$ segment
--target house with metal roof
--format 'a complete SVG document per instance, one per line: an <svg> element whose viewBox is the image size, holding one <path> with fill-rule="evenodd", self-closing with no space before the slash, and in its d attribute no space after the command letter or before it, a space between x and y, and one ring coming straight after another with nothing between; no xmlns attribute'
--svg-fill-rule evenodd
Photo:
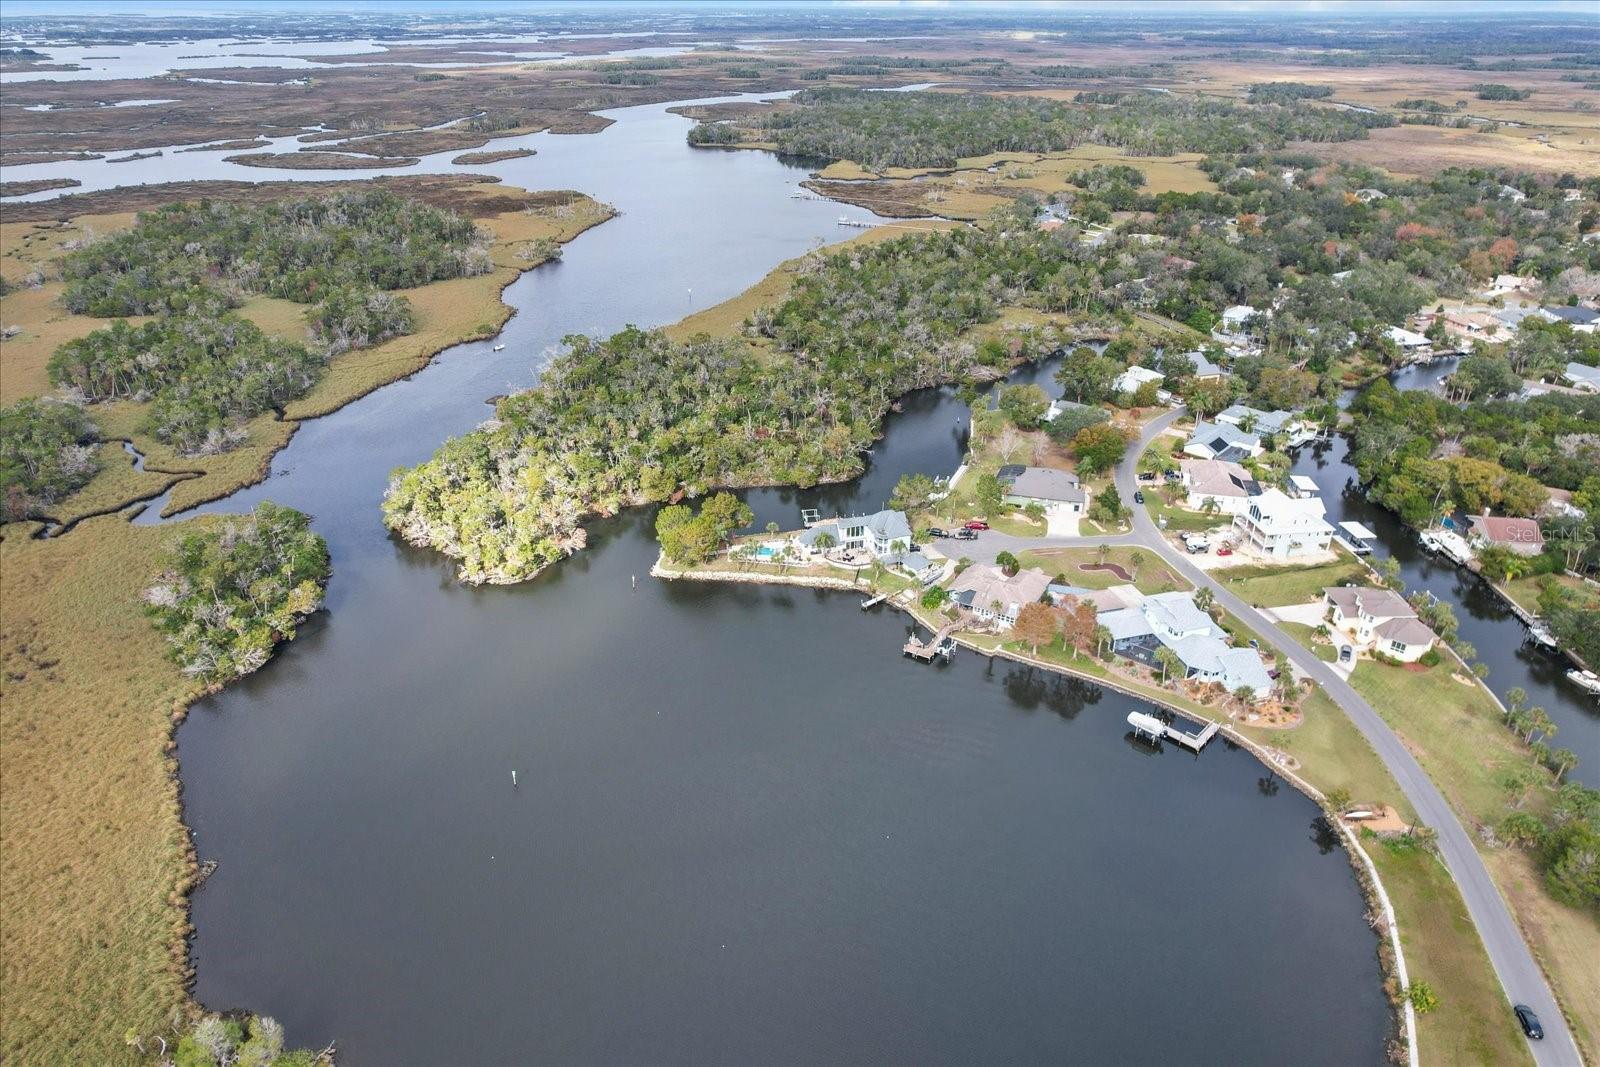
<svg viewBox="0 0 1600 1067"><path fill-rule="evenodd" d="M1171 650L1183 665L1186 679L1219 683L1231 693L1246 687L1261 698L1270 692L1273 682L1256 651L1228 646L1225 632L1195 604L1189 592L1171 592L1146 596L1139 606L1100 612L1096 621L1110 633L1113 652L1154 667L1157 663L1156 651L1163 646Z"/></svg>
<svg viewBox="0 0 1600 1067"><path fill-rule="evenodd" d="M1592 333L1600 323L1600 313L1584 306L1553 306L1543 309L1558 320L1569 324L1576 332Z"/></svg>
<svg viewBox="0 0 1600 1067"><path fill-rule="evenodd" d="M1144 385L1150 383L1160 384L1165 376L1160 372L1138 365L1133 365L1126 368L1113 382L1113 393L1135 393Z"/></svg>
<svg viewBox="0 0 1600 1067"><path fill-rule="evenodd" d="M872 514L832 519L812 523L795 537L795 542L807 553L818 551L818 539L825 535L832 540L831 547L846 550L865 550L880 559L908 551L912 543L912 532L905 513L897 510L883 510Z"/></svg>
<svg viewBox="0 0 1600 1067"><path fill-rule="evenodd" d="M1309 435L1309 431L1298 412L1281 410L1266 411L1241 404L1233 404L1216 415L1216 422L1243 429L1247 423L1252 434L1279 438L1287 445L1299 443Z"/></svg>
<svg viewBox="0 0 1600 1067"><path fill-rule="evenodd" d="M1327 552L1334 530L1325 518L1325 505L1318 496L1293 498L1272 487L1253 498L1246 509L1236 516L1234 526L1239 531L1241 545L1257 554L1282 559Z"/></svg>
<svg viewBox="0 0 1600 1067"><path fill-rule="evenodd" d="M1575 362L1569 362L1562 373L1562 378L1575 389L1588 392L1600 392L1600 367L1593 367Z"/></svg>

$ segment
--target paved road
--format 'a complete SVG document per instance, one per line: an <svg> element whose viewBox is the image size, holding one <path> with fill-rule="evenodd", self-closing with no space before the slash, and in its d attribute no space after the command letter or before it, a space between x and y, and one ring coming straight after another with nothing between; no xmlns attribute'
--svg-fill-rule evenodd
<svg viewBox="0 0 1600 1067"><path fill-rule="evenodd" d="M1508 907L1495 886L1468 833L1448 803L1398 737L1373 708L1346 680L1261 614L1199 568L1163 536L1144 507L1135 507L1132 533L1112 537L1054 538L1020 538L987 531L971 542L944 542L961 546L956 554L989 561L997 551L1056 546L1135 544L1155 552L1197 586L1211 587L1219 603L1267 642L1285 652L1293 663L1321 686L1368 739L1424 823L1438 831L1438 849L1458 887L1510 1003L1528 1004L1540 1016L1547 1037L1529 1044L1539 1067L1580 1067L1582 1059L1548 985ZM1136 463L1148 443L1184 413L1180 407L1150 422L1117 469L1115 481L1124 502L1131 503L1136 486Z"/></svg>

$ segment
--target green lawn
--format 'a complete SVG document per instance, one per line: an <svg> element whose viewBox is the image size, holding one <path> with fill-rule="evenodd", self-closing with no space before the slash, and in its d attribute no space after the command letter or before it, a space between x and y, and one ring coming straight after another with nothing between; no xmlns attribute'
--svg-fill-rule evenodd
<svg viewBox="0 0 1600 1067"><path fill-rule="evenodd" d="M1535 614L1539 613L1538 597L1545 583L1553 581L1567 588L1586 595L1593 602L1596 608L1600 610L1600 593L1581 580L1565 575L1541 575L1543 576L1520 578L1500 585L1524 610Z"/></svg>
<svg viewBox="0 0 1600 1067"><path fill-rule="evenodd" d="M1025 551L1018 558L1023 567L1037 567L1053 577L1059 574L1065 577L1067 584L1094 589L1101 589L1128 583L1114 572L1107 570L1079 570L1079 564L1093 565L1102 561L1099 548L1049 548ZM1172 570L1153 552L1125 546L1107 546L1104 562L1121 566L1135 577L1133 583L1143 593L1157 593L1176 589L1187 590L1191 585ZM1143 561L1135 568L1133 557L1138 551Z"/></svg>
<svg viewBox="0 0 1600 1067"><path fill-rule="evenodd" d="M1262 744L1283 749L1301 763L1300 775L1324 791L1341 788L1348 790L1354 802L1364 804L1388 804L1409 821L1414 815L1406 799L1366 739L1325 693L1318 689L1307 696L1300 707L1304 717L1300 725L1290 730L1274 729L1241 723L1235 723L1241 733Z"/></svg>
<svg viewBox="0 0 1600 1067"><path fill-rule="evenodd" d="M1159 527L1165 520L1164 530L1179 532L1207 532L1232 526L1232 516L1222 513L1209 515L1179 506L1168 505L1162 497L1157 486L1153 485L1144 488L1146 502L1145 506Z"/></svg>
<svg viewBox="0 0 1600 1067"><path fill-rule="evenodd" d="M1334 662L1338 654L1332 641L1318 640L1315 629L1305 624L1279 621L1276 625L1299 643L1313 652L1317 657L1325 662Z"/></svg>
<svg viewBox="0 0 1600 1067"><path fill-rule="evenodd" d="M1234 567L1213 572L1213 578L1254 606L1280 606L1304 603L1319 598L1324 588L1346 581L1364 581L1368 573L1363 564L1351 559L1342 559L1338 562L1312 566L1272 565Z"/></svg>
<svg viewBox="0 0 1600 1067"><path fill-rule="evenodd" d="M1367 835L1363 845L1375 864L1396 913L1410 980L1426 982L1438 996L1438 1008L1417 1017L1419 1056L1424 1064L1526 1064L1533 1060L1450 873L1432 851L1414 847L1402 839L1385 842Z"/></svg>

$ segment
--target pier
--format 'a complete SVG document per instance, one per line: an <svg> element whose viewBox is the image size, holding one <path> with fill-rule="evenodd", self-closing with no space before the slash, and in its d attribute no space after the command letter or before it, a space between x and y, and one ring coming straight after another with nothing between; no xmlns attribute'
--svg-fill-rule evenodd
<svg viewBox="0 0 1600 1067"><path fill-rule="evenodd" d="M925 662L930 662L937 656L942 656L948 660L953 655L954 643L949 636L962 625L962 620L958 619L947 623L925 643L912 636L903 647L903 654Z"/></svg>
<svg viewBox="0 0 1600 1067"><path fill-rule="evenodd" d="M1151 714L1135 711L1126 717L1136 736L1144 737L1154 742L1170 740L1197 753L1202 750L1221 728L1218 721L1208 721L1196 734L1172 725Z"/></svg>

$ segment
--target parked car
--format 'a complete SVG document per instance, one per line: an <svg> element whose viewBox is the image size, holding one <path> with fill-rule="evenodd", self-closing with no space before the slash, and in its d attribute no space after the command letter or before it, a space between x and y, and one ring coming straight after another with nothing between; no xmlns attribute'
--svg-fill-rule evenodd
<svg viewBox="0 0 1600 1067"><path fill-rule="evenodd" d="M1234 553L1231 547L1225 545L1219 547L1216 551L1217 556L1230 556Z"/></svg>
<svg viewBox="0 0 1600 1067"><path fill-rule="evenodd" d="M1145 498L1142 491L1136 490L1133 497L1135 504L1144 504Z"/></svg>
<svg viewBox="0 0 1600 1067"><path fill-rule="evenodd" d="M951 536L956 539L963 540L971 540L976 539L978 531L964 527L953 531Z"/></svg>
<svg viewBox="0 0 1600 1067"><path fill-rule="evenodd" d="M1164 479L1169 482L1177 482L1181 481L1182 477L1181 471L1175 470L1166 470L1163 474Z"/></svg>
<svg viewBox="0 0 1600 1067"><path fill-rule="evenodd" d="M971 531L986 531L990 529L989 524L982 520L974 520L967 522L964 526L965 529Z"/></svg>
<svg viewBox="0 0 1600 1067"><path fill-rule="evenodd" d="M1513 1007L1518 1020L1526 1036L1533 1040L1543 1040L1544 1034L1541 1023L1533 1010L1525 1005L1518 1004Z"/></svg>
<svg viewBox="0 0 1600 1067"><path fill-rule="evenodd" d="M931 528L927 531L929 538L945 538L950 536L949 532L940 528Z"/></svg>
<svg viewBox="0 0 1600 1067"><path fill-rule="evenodd" d="M1339 651L1339 663L1349 663L1353 661L1353 655L1354 651L1353 646L1347 645L1341 645Z"/></svg>

